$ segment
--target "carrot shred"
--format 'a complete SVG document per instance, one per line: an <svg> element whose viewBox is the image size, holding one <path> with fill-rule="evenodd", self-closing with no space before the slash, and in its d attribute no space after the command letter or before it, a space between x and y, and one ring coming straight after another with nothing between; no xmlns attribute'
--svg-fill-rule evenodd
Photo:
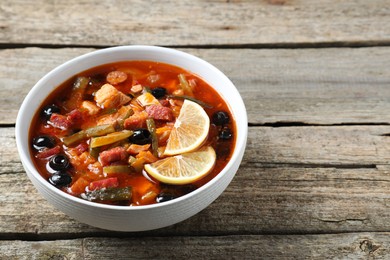
<svg viewBox="0 0 390 260"><path fill-rule="evenodd" d="M136 157L138 160L138 158L142 158L143 159L145 163L152 163L158 160L159 159L155 156L149 151L140 151Z"/></svg>
<svg viewBox="0 0 390 260"><path fill-rule="evenodd" d="M135 144L131 144L127 150L128 153L134 155L138 154L139 153L142 151L146 151L150 148L150 144L141 145Z"/></svg>
<svg viewBox="0 0 390 260"><path fill-rule="evenodd" d="M80 177L74 182L70 188L71 192L76 195L78 195L84 192L85 192L86 187L90 184L90 180L85 179L84 177Z"/></svg>

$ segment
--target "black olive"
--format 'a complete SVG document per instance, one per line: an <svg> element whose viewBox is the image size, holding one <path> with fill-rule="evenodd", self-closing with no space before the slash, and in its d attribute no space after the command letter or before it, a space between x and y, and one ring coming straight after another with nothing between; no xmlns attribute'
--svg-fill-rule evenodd
<svg viewBox="0 0 390 260"><path fill-rule="evenodd" d="M231 132L230 128L224 127L226 128L223 128L219 134L219 138L223 140L228 140L232 138L232 130Z"/></svg>
<svg viewBox="0 0 390 260"><path fill-rule="evenodd" d="M212 123L214 123L216 125L223 125L229 123L230 119L228 114L226 112L222 111L217 111L219 112L215 112L212 116Z"/></svg>
<svg viewBox="0 0 390 260"><path fill-rule="evenodd" d="M54 113L60 113L60 108L57 106L53 104L49 105L48 105L43 108L42 113L43 118L47 120L50 120L51 115Z"/></svg>
<svg viewBox="0 0 390 260"><path fill-rule="evenodd" d="M69 159L64 155L62 154L57 154L59 155L55 155L50 159L49 164L50 168L56 171L59 171L67 169L70 167Z"/></svg>
<svg viewBox="0 0 390 260"><path fill-rule="evenodd" d="M158 87L153 89L152 90L151 92L154 97L158 99L164 97L166 94L166 89L162 87Z"/></svg>
<svg viewBox="0 0 390 260"><path fill-rule="evenodd" d="M56 172L48 179L49 183L50 183L56 187L58 187L58 188L67 186L72 182L72 178L69 173L65 172Z"/></svg>
<svg viewBox="0 0 390 260"><path fill-rule="evenodd" d="M156 202L159 203L169 201L173 199L178 198L176 196L168 193L160 193L156 198Z"/></svg>
<svg viewBox="0 0 390 260"><path fill-rule="evenodd" d="M39 151L45 148L53 148L55 145L55 141L52 136L42 135L42 136L38 136L34 138L33 138L32 142L33 148L38 151Z"/></svg>
<svg viewBox="0 0 390 260"><path fill-rule="evenodd" d="M148 130L143 128L139 128L139 129L134 130L133 134L129 137L129 141L132 143L140 145L151 143L151 134Z"/></svg>

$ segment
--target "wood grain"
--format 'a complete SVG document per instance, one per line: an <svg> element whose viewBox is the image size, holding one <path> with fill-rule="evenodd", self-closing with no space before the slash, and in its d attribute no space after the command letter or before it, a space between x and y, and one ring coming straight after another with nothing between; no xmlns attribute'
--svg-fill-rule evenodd
<svg viewBox="0 0 390 260"><path fill-rule="evenodd" d="M313 1L307 0L215 1L165 1L162 5L158 0L150 1L135 0L131 1L83 1L71 0L64 2L54 1L3 0L0 5L0 44L30 44L102 46L128 44L144 44L177 46L218 45L251 45L263 44L267 45L333 43L343 44L368 42L374 44L390 41L388 22L390 11L387 0L375 0L335 1L329 0Z"/></svg>
<svg viewBox="0 0 390 260"><path fill-rule="evenodd" d="M30 241L0 241L0 258L13 259L95 259L108 259L115 255L115 259L237 259L370 259L386 259L389 253L390 239L390 233L350 233L348 234L310 235L289 235L285 236L275 235L247 236L243 235L233 236L205 237L201 236L187 237L145 237L111 238L104 237L100 238L89 238L69 240L43 241L38 242Z"/></svg>
<svg viewBox="0 0 390 260"><path fill-rule="evenodd" d="M359 232L371 232L389 231L390 167L388 163L389 137L381 135L390 131L390 126L334 126L330 127L297 127L274 128L268 127L250 127L247 150L245 154L243 163L233 181L221 197L199 214L179 224L164 229L143 233L151 235L195 235L282 234ZM4 146L0 151L0 165L7 166L0 169L0 238L10 237L22 239L31 238L37 239L42 238L58 239L66 237L70 238L82 234L91 236L105 234L105 232L85 225L71 219L53 208L40 196L27 178L18 160L14 145L13 128L1 128L0 141ZM121 236L119 232L110 234Z"/></svg>
<svg viewBox="0 0 390 260"><path fill-rule="evenodd" d="M389 24L390 6L387 0L362 0L346 1L324 0L269 0L157 1L125 0L55 1L1 0L0 6L0 259L265 259L390 259L390 77L390 29ZM101 230L76 221L51 206L38 193L28 178L20 162L15 143L14 125L19 107L27 93L38 80L53 68L74 57L103 47L132 44L144 44L174 47L203 58L222 70L236 85L246 105L249 119L248 145L241 165L234 179L220 197L202 212L180 223L162 229L136 233Z"/></svg>
<svg viewBox="0 0 390 260"><path fill-rule="evenodd" d="M390 87L390 75L387 68L390 67L390 47L372 48L298 49L285 50L281 49L242 49L238 50L228 49L181 49L187 52L203 58L221 69L235 84L242 96L246 105L250 124L273 124L281 122L325 125L340 124L390 124ZM93 49L74 48L56 49L27 48L0 50L0 59L4 62L0 63L0 124L14 124L19 106L24 98L35 83L46 73L63 62L79 55L92 51Z"/></svg>

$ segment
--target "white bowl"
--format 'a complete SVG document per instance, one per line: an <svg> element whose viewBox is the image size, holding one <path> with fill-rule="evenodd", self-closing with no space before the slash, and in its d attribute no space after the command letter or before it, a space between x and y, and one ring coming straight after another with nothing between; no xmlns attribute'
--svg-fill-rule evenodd
<svg viewBox="0 0 390 260"><path fill-rule="evenodd" d="M21 105L16 122L16 141L19 154L24 168L31 181L44 198L57 208L69 216L81 222L104 229L119 231L142 231L160 228L180 222L198 213L214 201L226 188L233 178L241 162L246 145L247 135L247 114L242 98L232 82L217 68L205 61L192 55L173 49L151 46L123 46L99 50L75 58L59 66L47 74L35 84ZM76 74L99 65L125 60L145 60L156 61L175 65L200 76L220 93L231 108L237 129L237 135L234 152L229 162L220 174L203 186L188 194L173 200L159 204L131 207L107 205L91 202L69 195L48 183L39 173L31 160L30 145L28 134L32 119L39 106L56 87Z"/></svg>

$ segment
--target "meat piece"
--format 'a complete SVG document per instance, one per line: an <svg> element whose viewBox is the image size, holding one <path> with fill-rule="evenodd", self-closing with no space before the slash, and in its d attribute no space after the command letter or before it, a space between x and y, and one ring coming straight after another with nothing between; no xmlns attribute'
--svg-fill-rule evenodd
<svg viewBox="0 0 390 260"><path fill-rule="evenodd" d="M76 109L73 110L67 114L67 118L72 124L73 125L77 123L78 123L82 122L83 116L82 112L80 110Z"/></svg>
<svg viewBox="0 0 390 260"><path fill-rule="evenodd" d="M81 111L77 109L72 110L72 111L65 115L63 115L55 113L52 114L49 121L49 124L56 128L58 128L63 130L67 130L76 124L81 123L83 120L83 115Z"/></svg>
<svg viewBox="0 0 390 260"><path fill-rule="evenodd" d="M119 84L127 80L127 76L128 77L126 73L121 71L113 71L109 73L108 74L106 78L106 79L110 84L115 85Z"/></svg>
<svg viewBox="0 0 390 260"><path fill-rule="evenodd" d="M125 104L131 100L131 98L116 89L116 88L109 84L104 84L95 94L95 100L98 105L103 108L112 108L121 106L121 105Z"/></svg>
<svg viewBox="0 0 390 260"><path fill-rule="evenodd" d="M142 85L138 84L136 85L135 85L131 87L131 91L134 93L140 93L143 89Z"/></svg>
<svg viewBox="0 0 390 260"><path fill-rule="evenodd" d="M94 115L98 113L99 111L101 109L92 102L90 101L83 101L81 107L87 111L88 111L89 116L90 115Z"/></svg>
<svg viewBox="0 0 390 260"><path fill-rule="evenodd" d="M170 104L168 100L166 99L163 99L159 100L159 101L162 106L164 106L168 107Z"/></svg>
<svg viewBox="0 0 390 260"><path fill-rule="evenodd" d="M112 162L123 161L127 160L128 154L126 151L126 149L122 147L116 147L109 150L104 151L99 154L99 159L102 166L106 166L112 163Z"/></svg>
<svg viewBox="0 0 390 260"><path fill-rule="evenodd" d="M48 123L54 127L57 128L64 130L66 130L70 128L73 124L71 120L69 120L67 116L61 115L62 114L53 113L50 118L50 120Z"/></svg>
<svg viewBox="0 0 390 260"><path fill-rule="evenodd" d="M143 112L138 112L134 114L128 118L124 121L124 128L130 130L144 127L146 123L145 124L147 117L148 119L148 115L146 112L142 111Z"/></svg>
<svg viewBox="0 0 390 260"><path fill-rule="evenodd" d="M56 146L52 148L48 148L41 151L36 155L36 158L41 159L48 158L52 156L60 153L61 151L61 150L60 146Z"/></svg>
<svg viewBox="0 0 390 260"><path fill-rule="evenodd" d="M84 152L89 150L89 145L86 143L81 143L78 145L74 148L77 152L79 156L81 154Z"/></svg>
<svg viewBox="0 0 390 260"><path fill-rule="evenodd" d="M172 111L169 107L165 107L160 105L151 105L147 107L145 109L149 116L150 117L156 120L172 121L173 119L173 115Z"/></svg>
<svg viewBox="0 0 390 260"><path fill-rule="evenodd" d="M89 189L90 191L99 189L108 188L118 187L119 185L118 178L116 177L112 177L110 178L104 179L91 182L89 185Z"/></svg>

